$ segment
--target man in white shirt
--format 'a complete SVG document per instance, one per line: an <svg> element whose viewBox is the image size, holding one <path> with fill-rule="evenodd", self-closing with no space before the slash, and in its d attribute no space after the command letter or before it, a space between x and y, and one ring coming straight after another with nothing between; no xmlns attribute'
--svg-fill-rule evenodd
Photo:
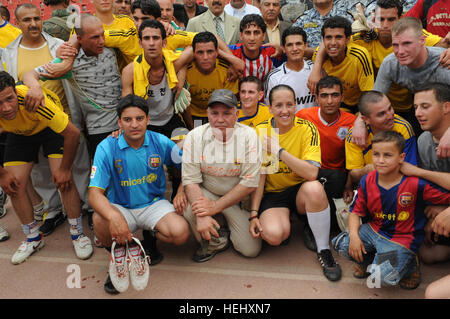
<svg viewBox="0 0 450 319"><path fill-rule="evenodd" d="M230 0L230 2L225 6L224 11L228 14L240 18L238 19L242 19L244 15L251 14L257 14L261 15L261 14L260 10L256 7L252 5L245 2L245 0Z"/></svg>
<svg viewBox="0 0 450 319"><path fill-rule="evenodd" d="M307 88L307 80L311 72L313 65L312 61L308 60L304 60L304 54L307 44L307 36L305 32L302 28L292 26L284 31L282 37L281 41L283 49L287 57L287 62L285 62L280 66L269 73L265 82L265 101L267 105L269 102L269 94L272 88L280 84L284 84L290 86L295 92L295 96L297 105L296 112L303 108L308 108L316 105L314 94Z"/></svg>

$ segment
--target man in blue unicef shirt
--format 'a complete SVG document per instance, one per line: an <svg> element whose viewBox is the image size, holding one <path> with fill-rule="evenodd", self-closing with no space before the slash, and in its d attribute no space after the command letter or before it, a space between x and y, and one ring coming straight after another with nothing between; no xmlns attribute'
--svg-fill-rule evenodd
<svg viewBox="0 0 450 319"><path fill-rule="evenodd" d="M99 240L108 250L115 240L115 248L112 253L116 260L110 260L117 265L127 258L121 258L120 251L124 251L124 245L134 243L132 233L139 229L144 229L154 232L156 237L164 242L182 245L189 238L189 227L182 215L177 214L175 208L164 196L166 181L163 165L173 166L181 171L181 151L175 143L165 136L145 129L151 120L149 119L147 101L135 95L128 95L120 101L117 107L118 123L123 132L118 138L108 137L100 143L96 151L92 168L89 189L89 202L96 213L93 217L95 233ZM117 285L111 283L112 277L108 276L105 286L105 290L110 293L117 293ZM152 255L150 250L150 259L159 258Z"/></svg>

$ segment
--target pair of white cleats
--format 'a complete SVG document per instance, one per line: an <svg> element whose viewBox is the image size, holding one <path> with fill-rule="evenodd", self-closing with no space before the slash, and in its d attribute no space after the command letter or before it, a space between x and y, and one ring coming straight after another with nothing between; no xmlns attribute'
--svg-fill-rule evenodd
<svg viewBox="0 0 450 319"><path fill-rule="evenodd" d="M42 234L40 240L33 241L27 242L29 241L22 242L22 243L12 257L11 262L16 265L23 262L34 253L44 247L44 237ZM75 251L78 258L83 260L87 259L91 257L93 253L93 249L91 241L88 237L83 234L76 240L72 240Z"/></svg>
<svg viewBox="0 0 450 319"><path fill-rule="evenodd" d="M109 268L109 273L111 281L118 292L125 292L129 287L130 281L135 290L139 291L145 289L148 283L150 272L149 266L150 262L150 258L146 254L144 249L139 239L133 237L133 242L130 244L126 243L126 246L118 246L116 249L116 242L113 241L111 249L111 256Z"/></svg>

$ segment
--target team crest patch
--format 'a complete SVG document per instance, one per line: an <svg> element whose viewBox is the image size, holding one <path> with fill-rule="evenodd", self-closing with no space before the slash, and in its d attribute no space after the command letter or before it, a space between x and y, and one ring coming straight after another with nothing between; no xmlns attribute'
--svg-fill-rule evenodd
<svg viewBox="0 0 450 319"><path fill-rule="evenodd" d="M412 193L406 192L401 194L400 193L399 199L398 201L401 206L405 207L410 205L414 200L414 196Z"/></svg>
<svg viewBox="0 0 450 319"><path fill-rule="evenodd" d="M337 136L342 140L344 140L347 135L349 128L347 127L340 127L337 132Z"/></svg>
<svg viewBox="0 0 450 319"><path fill-rule="evenodd" d="M157 154L152 154L154 155L150 155L148 159L148 164L150 168L155 169L159 168L161 164L161 157Z"/></svg>

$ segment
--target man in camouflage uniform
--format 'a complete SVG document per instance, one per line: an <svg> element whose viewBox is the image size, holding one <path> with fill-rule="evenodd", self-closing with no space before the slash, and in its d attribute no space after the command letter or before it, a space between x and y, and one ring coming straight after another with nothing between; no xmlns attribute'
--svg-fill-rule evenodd
<svg viewBox="0 0 450 319"><path fill-rule="evenodd" d="M47 20L43 22L43 31L49 34L54 37L61 39L67 42L70 36L71 28L67 24L67 20L72 12L68 10L69 0L43 0L44 4L52 9L52 16Z"/></svg>
<svg viewBox="0 0 450 319"><path fill-rule="evenodd" d="M346 18L350 21L354 21L352 15L349 13L357 2L360 2L364 4L365 1L348 0L333 0L323 1L313 0L313 8L306 11L297 19L293 25L303 28L307 34L308 43L309 47L314 48L318 47L322 40L321 30L323 24L326 19L335 16L341 16Z"/></svg>

